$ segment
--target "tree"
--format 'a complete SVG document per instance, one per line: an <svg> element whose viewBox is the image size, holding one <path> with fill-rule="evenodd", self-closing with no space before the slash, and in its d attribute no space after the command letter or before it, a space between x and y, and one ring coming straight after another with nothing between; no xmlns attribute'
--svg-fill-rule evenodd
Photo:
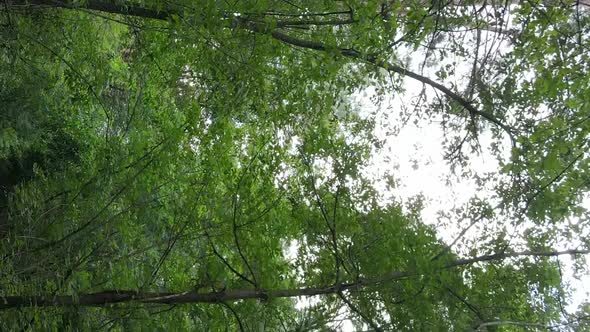
<svg viewBox="0 0 590 332"><path fill-rule="evenodd" d="M343 316L361 330L488 330L527 327L547 328L584 326L563 311L566 290L556 256L588 254L586 211L581 201L590 184L588 172L587 34L588 18L583 3L556 6L532 2L503 7L475 3L337 1L333 2L249 1L232 4L217 2L151 2L15 0L6 2L2 14L1 84L0 101L7 111L2 121L0 160L2 180L0 311L2 329L154 329L335 330ZM477 153L481 134L493 133L493 150L503 165L500 173L486 181L495 187L498 205L474 199L467 213L468 225L451 244L440 241L438 230L420 220L420 203L405 206L399 202L383 202L364 169L382 139L374 135L375 115L360 115L350 95L368 87L377 87L376 104L383 95L402 92L402 76L415 80L437 93L416 108L423 118L440 120L446 131L449 164L468 170L469 146ZM475 223L491 224L468 253L456 246ZM402 58L404 48L441 65L414 71ZM467 75L447 60L453 56L473 62ZM321 296L304 310L295 308L297 296ZM563 240L581 245L565 250L555 249ZM509 140L510 157L503 157L502 141ZM502 39L501 48L489 44ZM563 227L576 218L577 225ZM458 76L464 83L451 84Z"/></svg>

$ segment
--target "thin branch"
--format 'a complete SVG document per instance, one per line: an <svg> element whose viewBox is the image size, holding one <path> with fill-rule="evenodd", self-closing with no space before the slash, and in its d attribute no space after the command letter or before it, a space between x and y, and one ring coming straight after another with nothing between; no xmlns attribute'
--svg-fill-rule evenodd
<svg viewBox="0 0 590 332"><path fill-rule="evenodd" d="M235 245L239 255L249 271L253 281L255 287L258 287L258 282L255 274L249 262L244 254L239 241L238 231L239 229L237 222L238 197L241 184L246 174L250 169L255 160L258 158L259 151L257 151L252 157L247 165L243 171L239 179L233 196L232 229L233 237Z"/></svg>
<svg viewBox="0 0 590 332"><path fill-rule="evenodd" d="M321 51L338 51L342 56L366 62L388 71L397 73L412 78L433 88L441 92L467 110L470 114L479 116L491 122L506 132L510 137L513 142L515 142L514 136L512 128L502 122L494 116L486 112L479 110L463 97L441 84L432 80L429 78L413 72L407 69L377 58L371 55L365 55L353 49L349 49L338 47L330 47L322 43L314 41L306 40L294 37L277 30L269 32L267 27L261 27L257 24L248 24L248 28L254 32L269 33L275 39L289 45Z"/></svg>
<svg viewBox="0 0 590 332"><path fill-rule="evenodd" d="M309 13L298 13L296 14L280 12L271 12L273 11L259 13L247 12L243 13L244 15L253 16L258 16L262 15L267 16L290 17L318 17L333 16L346 15L350 15L353 13L349 10L347 11L335 11L331 12ZM235 13L230 13L233 14Z"/></svg>
<svg viewBox="0 0 590 332"><path fill-rule="evenodd" d="M354 305L351 301L347 299L343 293L344 292L338 292L338 295L342 301L346 303L350 310L358 315L371 327L373 331L377 331L378 332L383 331L383 329L369 317Z"/></svg>
<svg viewBox="0 0 590 332"><path fill-rule="evenodd" d="M479 218L472 220L472 222L459 233L450 244L445 246L442 250L431 259L431 261L434 261L438 259L443 255L449 252L452 248L472 227L480 221L482 220L482 218Z"/></svg>
<svg viewBox="0 0 590 332"><path fill-rule="evenodd" d="M489 321L491 322L486 322L479 324L476 328L476 330L482 330L482 328L496 326L507 326L505 325L524 327L532 327L541 328L549 330L553 330L555 328L554 326L538 323L519 322L517 321Z"/></svg>
<svg viewBox="0 0 590 332"><path fill-rule="evenodd" d="M538 189L532 196L527 199L523 212L526 212L534 200L546 189L550 186L555 183L571 168L576 164L576 162L582 158L587 151L583 151L579 154L554 177L549 181Z"/></svg>
<svg viewBox="0 0 590 332"><path fill-rule="evenodd" d="M585 255L590 254L590 250L569 249L571 250L541 252L543 251L530 251L510 252L506 252L488 255L485 255L472 258L463 259L459 259L452 262L446 266L448 268L472 264L474 263L483 262L502 260L507 258L526 257L552 257L566 255Z"/></svg>
<svg viewBox="0 0 590 332"><path fill-rule="evenodd" d="M333 225L331 222L327 211L319 194L315 185L315 179L313 175L313 170L309 162L302 153L301 157L304 163L309 170L311 175L310 180L311 187L317 204L320 210L323 219L330 233L330 239L333 250L332 254L333 254L335 262L335 280L334 284L338 284L340 280L340 271L341 259L338 252L337 239L337 235L335 227L336 210L336 206L338 201L338 192L335 199L335 204L333 213Z"/></svg>
<svg viewBox="0 0 590 332"><path fill-rule="evenodd" d="M28 35L21 31L20 33L27 39L40 46L51 53L55 57L62 62L86 85L90 92L96 100L101 107L104 113L107 120L107 127L110 126L112 120L108 110L104 104L102 100L96 92L93 86L85 76L76 69L74 65L67 60L59 53L53 49L32 36ZM108 133L108 130L105 132Z"/></svg>
<svg viewBox="0 0 590 332"><path fill-rule="evenodd" d="M281 28L295 26L331 26L346 25L353 24L359 21L354 19L350 18L348 19L326 20L320 21L322 20L285 20L276 22L276 27Z"/></svg>
<svg viewBox="0 0 590 332"><path fill-rule="evenodd" d="M460 295L448 286L445 286L445 288L451 295L457 299L462 303L471 311L477 316L479 320L484 321L486 320L480 311L480 310L473 305L469 302L464 297Z"/></svg>
<svg viewBox="0 0 590 332"><path fill-rule="evenodd" d="M240 332L244 332L245 330L244 326L241 319L235 310L227 303L223 301L222 300L221 304L230 310L230 311L236 319L237 322L239 327Z"/></svg>
<svg viewBox="0 0 590 332"><path fill-rule="evenodd" d="M166 248L162 254L156 266L153 270L148 282L141 288L143 288L147 285L149 285L154 282L160 270L166 259L169 255L179 239L182 235L189 224L189 219L187 219L179 229L173 237L168 240L168 244Z"/></svg>
<svg viewBox="0 0 590 332"><path fill-rule="evenodd" d="M281 195L278 197L265 207L259 214L254 217L249 219L245 222L237 225L237 228L241 228L252 224L259 220L266 215L276 207L277 203L283 199L283 195Z"/></svg>
<svg viewBox="0 0 590 332"><path fill-rule="evenodd" d="M242 274L234 268L233 267L217 250L211 239L211 238L207 230L204 230L205 233L211 245L214 255L220 259L224 265L230 269L233 273L241 279L249 283L255 287L257 287L257 284L246 276Z"/></svg>
<svg viewBox="0 0 590 332"><path fill-rule="evenodd" d="M122 195L137 178L154 160L150 160L138 171L123 185L114 193L106 204L91 218L86 222L74 230L57 240L52 241L44 245L38 247L31 250L31 252L37 252L41 250L46 249L64 242L65 241L88 228L118 199L120 195ZM125 213L125 210L120 211ZM110 221L113 218L109 218ZM120 215L116 214L115 216Z"/></svg>

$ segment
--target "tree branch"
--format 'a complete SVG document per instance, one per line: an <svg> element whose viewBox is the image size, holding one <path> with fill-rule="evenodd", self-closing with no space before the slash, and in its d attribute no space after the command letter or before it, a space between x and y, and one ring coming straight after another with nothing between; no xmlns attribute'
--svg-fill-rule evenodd
<svg viewBox="0 0 590 332"><path fill-rule="evenodd" d="M462 259L457 260L451 263L446 266L448 268L471 264L481 262L485 262L497 260L503 260L507 258L523 257L527 256L534 257L552 257L566 255L574 255L581 254L583 255L590 254L590 250L585 250L571 249L569 250L559 251L541 252L535 251L507 252L500 253L480 256L472 258Z"/></svg>
<svg viewBox="0 0 590 332"><path fill-rule="evenodd" d="M238 271L220 254L217 250L208 232L205 229L205 234L211 245L212 250L215 256L219 258L225 266L229 268L233 273L241 279L247 282L257 288L257 284L246 276Z"/></svg>
<svg viewBox="0 0 590 332"><path fill-rule="evenodd" d="M350 18L348 19L322 20L282 20L276 22L276 27L279 28L294 26L333 26L354 24L358 21L354 19Z"/></svg>
<svg viewBox="0 0 590 332"><path fill-rule="evenodd" d="M353 292L369 286L374 286L387 282L423 275L423 273L396 271L378 278L360 278L355 282L329 286L270 290L256 289L242 289L217 292L200 293L196 292L171 293L165 292L141 292L130 290L112 290L88 294L55 296L49 295L27 296L0 296L0 310L19 307L85 306L102 306L110 304L126 302L135 302L155 304L211 303L229 302L252 299L256 299L305 297L340 293L347 290ZM469 259L460 259L450 263L438 269L439 270L494 260L500 260L511 257L529 256L548 257L563 255L584 254L589 254L590 250L567 250L563 251L538 252L528 251L480 256Z"/></svg>
<svg viewBox="0 0 590 332"><path fill-rule="evenodd" d="M381 332L383 329L369 317L365 314L359 309L349 300L348 300L342 292L339 292L338 295L341 299L342 301L346 303L350 310L357 314L371 327L373 331Z"/></svg>
<svg viewBox="0 0 590 332"><path fill-rule="evenodd" d="M507 325L523 327L536 328L540 328L549 330L553 330L555 328L554 326L538 323L521 322L515 321L492 321L488 322L485 322L478 325L475 329L478 330L482 330L482 328L496 326L503 326Z"/></svg>
<svg viewBox="0 0 590 332"><path fill-rule="evenodd" d="M342 56L359 60L372 64L380 68L412 78L433 88L441 92L467 110L470 114L479 116L491 122L509 134L510 138L514 141L512 129L494 116L485 112L479 110L463 97L441 84L432 80L429 78L413 72L400 66L395 65L386 61L377 59L375 56L365 55L353 49L349 49L338 47L329 47L324 44L319 42L301 39L290 36L280 31L275 30L270 33L273 38L284 43L294 46L321 51L335 50L339 52ZM268 32L262 30L257 24L249 24L249 29L255 32Z"/></svg>

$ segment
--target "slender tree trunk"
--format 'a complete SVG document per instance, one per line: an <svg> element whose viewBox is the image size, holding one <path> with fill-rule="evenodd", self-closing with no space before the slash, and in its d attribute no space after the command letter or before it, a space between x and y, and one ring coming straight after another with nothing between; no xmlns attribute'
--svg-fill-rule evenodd
<svg viewBox="0 0 590 332"><path fill-rule="evenodd" d="M6 0L8 8L11 8L25 10L30 10L44 8L51 8L82 9L93 10L108 13L132 16L151 19L163 20L167 20L171 15L177 12L172 8L166 8L160 11L144 7L131 5L124 5L123 2L117 2L110 0L85 0L82 5L77 5L73 2L68 0Z"/></svg>
<svg viewBox="0 0 590 332"><path fill-rule="evenodd" d="M192 292L173 293L157 292L143 292L128 290L109 290L95 293L75 295L47 296L0 296L0 310L5 309L23 307L52 307L75 306L102 306L119 303L130 302L137 302L151 304L219 303L253 299L265 300L272 298L280 298L301 297L334 294L341 294L345 291L355 292L370 287L386 287L386 283L421 275L420 273L396 271L375 279L359 279L355 282L319 287L284 289L275 290L249 289L230 290L221 292L210 292L206 293ZM499 253L466 259L458 259L442 266L439 271L451 268L492 261L499 261L509 258L524 257L528 256L535 257L548 257L564 255L589 254L590 250L567 250L563 251L537 252L531 251Z"/></svg>
<svg viewBox="0 0 590 332"><path fill-rule="evenodd" d="M333 286L322 288L300 288L268 291L251 289L203 293L193 292L173 293L151 292L140 292L125 290L111 290L89 294L57 296L8 296L0 297L0 309L4 309L18 307L27 307L31 306L42 307L79 306L101 306L132 301L137 302L155 304L213 303L228 302L240 300L261 299L308 296L331 294L335 294L341 291L352 288L352 284L347 285Z"/></svg>

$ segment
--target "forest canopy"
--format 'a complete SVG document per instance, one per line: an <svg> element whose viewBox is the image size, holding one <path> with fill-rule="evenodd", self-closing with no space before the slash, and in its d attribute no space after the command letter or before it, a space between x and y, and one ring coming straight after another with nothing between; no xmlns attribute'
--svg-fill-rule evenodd
<svg viewBox="0 0 590 332"><path fill-rule="evenodd" d="M368 0L316 1L283 0L231 1L4 0L0 6L0 330L231 331L518 331L529 330L590 331L590 303L569 307L577 296L567 280L586 275L590 248L588 203L590 183L590 6L585 1L386 1ZM406 201L384 193L407 181L393 167L379 179L368 172L373 157L397 154L383 146L409 123L440 127L443 165L450 178L472 181L483 194L469 197L468 204L439 211L449 222L440 224L425 221L421 196ZM495 171L481 174L471 160L485 154L498 162ZM391 98L406 100L406 107L390 108ZM563 268L563 261L573 262L574 271ZM422 90L408 92L408 81ZM370 95L359 103L358 94Z"/></svg>

